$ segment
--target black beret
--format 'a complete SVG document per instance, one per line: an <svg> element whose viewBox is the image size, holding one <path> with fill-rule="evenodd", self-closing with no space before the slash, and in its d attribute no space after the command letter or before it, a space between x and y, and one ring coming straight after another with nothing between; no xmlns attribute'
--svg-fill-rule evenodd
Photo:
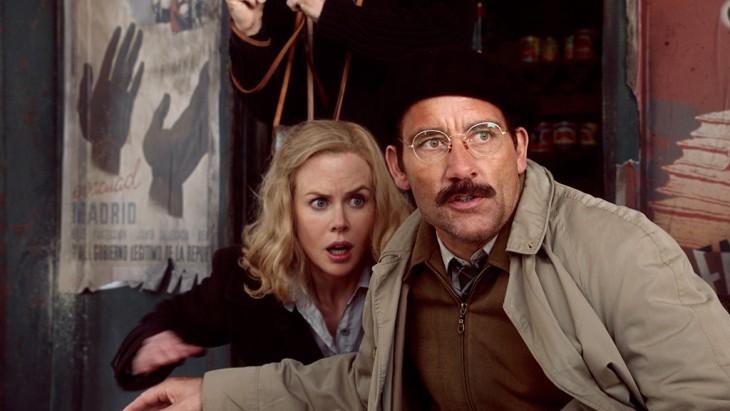
<svg viewBox="0 0 730 411"><path fill-rule="evenodd" d="M484 55L466 47L457 48L449 47L410 54L398 63L391 69L378 93L377 108L380 126L384 132L395 137L396 128L401 117L410 106L421 100L432 97L451 95L471 97L486 101L498 107L511 122L512 127L521 126L531 130L534 125L537 112L535 102L526 83L518 74Z"/></svg>

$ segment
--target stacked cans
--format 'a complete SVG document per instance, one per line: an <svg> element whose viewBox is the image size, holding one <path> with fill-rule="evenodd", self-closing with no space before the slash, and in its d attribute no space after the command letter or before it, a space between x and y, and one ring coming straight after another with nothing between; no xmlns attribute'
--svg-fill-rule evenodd
<svg viewBox="0 0 730 411"><path fill-rule="evenodd" d="M569 150L577 147L582 148L588 148L597 146L598 142L599 123L591 121L578 122L570 121L549 122L543 121L531 132L528 150L532 152L549 152L554 150Z"/></svg>
<svg viewBox="0 0 730 411"><path fill-rule="evenodd" d="M520 38L520 60L523 62L551 62L559 60L560 55L560 45L557 38L553 36L549 36L542 38L537 36L530 35ZM562 60L584 60L591 59L596 57L595 45L597 34L593 29L584 28L577 30L571 34L563 38L562 45Z"/></svg>

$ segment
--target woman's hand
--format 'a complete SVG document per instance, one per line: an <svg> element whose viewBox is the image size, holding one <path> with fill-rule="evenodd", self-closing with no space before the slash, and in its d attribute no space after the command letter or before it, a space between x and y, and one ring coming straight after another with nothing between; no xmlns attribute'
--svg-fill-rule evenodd
<svg viewBox="0 0 730 411"><path fill-rule="evenodd" d="M137 375L152 372L165 365L172 364L191 356L202 354L206 349L199 346L187 344L174 332L167 330L145 339L132 362L132 374Z"/></svg>
<svg viewBox="0 0 730 411"><path fill-rule="evenodd" d="M226 0L227 7L235 25L238 30L248 36L252 36L258 33L262 27L262 22L265 0Z"/></svg>

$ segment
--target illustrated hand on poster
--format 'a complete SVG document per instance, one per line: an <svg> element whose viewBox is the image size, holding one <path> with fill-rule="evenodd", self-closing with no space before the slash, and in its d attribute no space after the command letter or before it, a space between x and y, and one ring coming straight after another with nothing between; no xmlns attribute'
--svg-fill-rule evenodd
<svg viewBox="0 0 730 411"><path fill-rule="evenodd" d="M121 27L116 28L108 44L95 86L92 66L85 62L77 107L83 137L92 144L92 163L101 170L118 175L120 171L120 157L121 149L128 137L131 115L135 99L140 86L145 64L142 61L133 79L134 70L142 43L143 33L137 30L135 24L130 24L118 52L117 48L121 34Z"/></svg>
<svg viewBox="0 0 730 411"><path fill-rule="evenodd" d="M188 106L169 130L162 127L169 110L171 98L166 92L152 117L152 121L144 139L143 145L144 157L152 169L153 179L149 192L150 197L153 202L165 208L170 216L182 217L183 211L183 200L182 185L192 173L207 150L209 137L208 128L208 117L207 94L209 81L208 70L208 61L202 67L199 77L199 81Z"/></svg>

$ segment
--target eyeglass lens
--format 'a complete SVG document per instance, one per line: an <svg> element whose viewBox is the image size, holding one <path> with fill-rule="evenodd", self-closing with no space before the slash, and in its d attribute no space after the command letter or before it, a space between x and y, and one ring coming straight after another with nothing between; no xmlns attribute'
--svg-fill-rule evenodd
<svg viewBox="0 0 730 411"><path fill-rule="evenodd" d="M501 146L503 132L498 124L491 122L482 122L470 127L464 134L455 134L450 137L444 132L437 130L426 130L419 133L413 138L411 147L412 147L416 156L422 161L428 163L433 163L441 161L450 151L453 137L460 135L464 136L464 140L467 147L472 154L477 157L486 157L498 151Z"/></svg>

